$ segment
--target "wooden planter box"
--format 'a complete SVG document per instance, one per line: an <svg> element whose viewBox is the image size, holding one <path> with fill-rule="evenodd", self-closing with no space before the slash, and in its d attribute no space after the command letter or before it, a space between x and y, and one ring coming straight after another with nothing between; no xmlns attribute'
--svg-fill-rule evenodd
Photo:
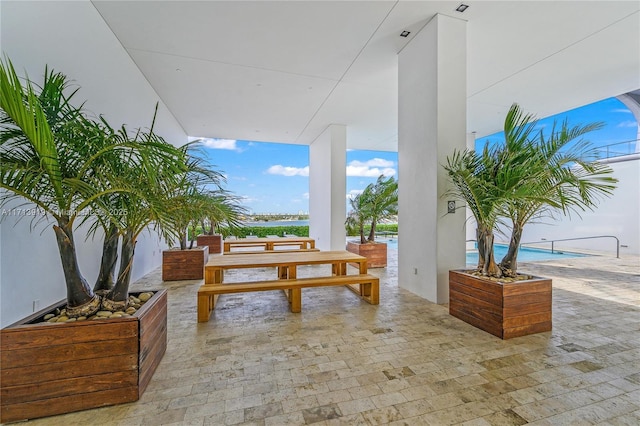
<svg viewBox="0 0 640 426"><path fill-rule="evenodd" d="M200 279L204 279L204 267L208 260L209 252L208 245L187 250L172 249L163 251L162 274L162 280L165 281Z"/></svg>
<svg viewBox="0 0 640 426"><path fill-rule="evenodd" d="M47 308L1 330L0 403L0 419L2 423L49 416L138 400L146 388L165 352L167 343L167 290L159 290L132 317L55 324L43 323L30 323L65 305L66 300Z"/></svg>
<svg viewBox="0 0 640 426"><path fill-rule="evenodd" d="M208 246L209 250L209 254L217 254L222 253L222 235L198 235L196 240L197 242L197 246Z"/></svg>
<svg viewBox="0 0 640 426"><path fill-rule="evenodd" d="M529 280L506 283L495 282L468 274L463 271L449 271L449 313L454 316L466 322L503 339L507 339L542 332L550 331L552 327L552 281L548 279L535 277Z"/></svg>
<svg viewBox="0 0 640 426"><path fill-rule="evenodd" d="M387 243L374 243L360 244L359 242L347 241L347 251L366 257L368 268L381 268L387 266Z"/></svg>

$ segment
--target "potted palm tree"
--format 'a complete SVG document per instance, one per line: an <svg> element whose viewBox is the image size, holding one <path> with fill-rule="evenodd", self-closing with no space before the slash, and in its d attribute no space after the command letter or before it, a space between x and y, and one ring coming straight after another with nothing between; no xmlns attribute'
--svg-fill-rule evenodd
<svg viewBox="0 0 640 426"><path fill-rule="evenodd" d="M40 417L136 400L142 394L166 348L166 291L144 295L148 301L133 314L121 312L116 319L102 320L107 315L95 316L98 320L86 321L104 308L104 295L93 291L80 271L74 241L74 228L82 217L99 217L105 223L117 223L117 214L110 208L109 199L118 194L134 194L140 192L134 181L118 178L111 167L125 157L140 166L154 154L142 147L116 140L99 122L89 120L81 107L75 107L71 101L76 91L70 91L65 75L45 69L43 84L39 87L27 79L24 85L9 60L0 61L0 184L3 189L0 202L32 203L42 212L41 223L52 223L58 245L67 291L67 299L2 329L3 361L1 367L1 422ZM42 320L54 315L52 311L59 313L55 324ZM112 230L118 227L108 225L107 239L113 242ZM92 391L92 398L80 397ZM112 297L116 293L106 290Z"/></svg>
<svg viewBox="0 0 640 426"><path fill-rule="evenodd" d="M523 228L527 222L557 211L564 213L594 207L599 197L611 194L617 182L610 175L613 171L605 164L588 161L592 150L589 143L581 139L583 135L600 127L598 123L582 126L569 127L566 121L558 129L555 124L550 135L534 131L535 117L522 112L518 104L513 104L506 117L504 127L505 142L501 144L486 144L481 154L471 150L455 151L444 166L453 185L448 194L463 201L472 213L477 225L476 231L479 259L476 271L450 271L450 314L502 338L507 338L551 330L551 280L517 273L517 255ZM496 262L493 249L494 235L499 226L507 224L506 218L511 219L512 231L509 251L501 262Z"/></svg>
<svg viewBox="0 0 640 426"><path fill-rule="evenodd" d="M387 178L381 174L376 182L368 185L361 193L350 199L351 210L345 223L348 233L352 234L355 229L360 237L359 241L347 241L347 247L348 251L367 257L369 267L387 267L387 248L386 243L375 242L376 226L380 221L391 218L397 215L398 197L398 182L392 177ZM368 223L369 229L368 235L365 239L365 227Z"/></svg>
<svg viewBox="0 0 640 426"><path fill-rule="evenodd" d="M225 190L219 189L207 193L207 206L205 215L199 221L202 232L196 239L198 246L208 246L210 254L222 253L222 246L223 230L227 235L232 232L241 228L242 226L241 218L247 213L246 209L240 205L240 200L232 194Z"/></svg>
<svg viewBox="0 0 640 426"><path fill-rule="evenodd" d="M222 174L212 168L200 151L199 143L192 143L187 148L188 161L186 173L181 174L181 179L172 187L165 192L167 209L171 218L165 230L165 237L170 244L178 240L179 247L163 251L163 257L162 276L164 281L196 279L202 279L204 275L204 268L209 256L209 245L194 246L197 226L203 217L213 217L220 218L233 225L238 222L234 214L243 210L235 204L236 197L223 189L224 178ZM226 216L219 212L226 212Z"/></svg>

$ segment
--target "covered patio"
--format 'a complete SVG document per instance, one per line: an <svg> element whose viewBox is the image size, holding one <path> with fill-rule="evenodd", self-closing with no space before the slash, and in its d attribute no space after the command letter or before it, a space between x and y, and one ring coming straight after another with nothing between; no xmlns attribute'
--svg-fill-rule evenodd
<svg viewBox="0 0 640 426"><path fill-rule="evenodd" d="M146 392L138 402L37 420L29 424L57 425L80 424L127 425L171 424L206 425L390 424L405 425L428 424L518 425L528 423L539 425L594 424L628 425L640 423L640 281L637 257L600 256L523 264L522 271L553 278L554 331L503 341L450 316L446 305L437 305L398 287L396 255L389 255L390 267L371 271L381 277L381 294L384 302L377 306L364 303L342 288L307 289L303 294L304 312L292 315L281 292L223 296L209 323L197 324L195 296L199 281L162 283L158 269L136 282L136 289L166 288L169 292L168 349Z"/></svg>

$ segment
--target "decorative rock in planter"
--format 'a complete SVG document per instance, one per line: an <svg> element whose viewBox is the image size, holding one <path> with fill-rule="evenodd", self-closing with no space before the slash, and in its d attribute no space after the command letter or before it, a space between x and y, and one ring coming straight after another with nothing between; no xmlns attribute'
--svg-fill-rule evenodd
<svg viewBox="0 0 640 426"><path fill-rule="evenodd" d="M477 276L461 271L449 271L449 314L498 337L505 339L548 331L552 330L552 283L550 279L534 277L530 279L511 282L500 282Z"/></svg>
<svg viewBox="0 0 640 426"><path fill-rule="evenodd" d="M368 268L381 268L387 266L387 243L370 243L362 244L358 241L347 241L347 251L366 257Z"/></svg>
<svg viewBox="0 0 640 426"><path fill-rule="evenodd" d="M165 281L200 279L204 279L204 267L208 260L209 252L208 246L185 250L174 249L163 251L162 274L162 280Z"/></svg>
<svg viewBox="0 0 640 426"><path fill-rule="evenodd" d="M198 235L196 240L197 242L197 246L208 246L209 250L209 254L217 254L222 253L222 235L218 234L216 235Z"/></svg>
<svg viewBox="0 0 640 426"><path fill-rule="evenodd" d="M159 290L132 315L114 318L58 323L43 323L44 316L65 305L66 300L51 306L1 330L2 349L0 371L0 422L8 422L49 416L138 400L146 388L166 350L167 342L167 290Z"/></svg>

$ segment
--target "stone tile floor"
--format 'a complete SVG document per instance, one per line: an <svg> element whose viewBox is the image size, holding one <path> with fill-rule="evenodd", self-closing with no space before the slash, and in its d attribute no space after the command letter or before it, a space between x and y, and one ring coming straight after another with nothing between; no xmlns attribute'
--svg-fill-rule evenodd
<svg viewBox="0 0 640 426"><path fill-rule="evenodd" d="M135 288L167 288L169 292L168 350L143 397L139 402L36 420L29 423L52 425L161 425L225 425L240 424L263 425L386 425L527 425L640 425L640 257L591 257L520 265L520 271L553 278L554 331L503 341L448 315L447 306L434 304L398 287L396 253L390 253L390 266L371 271L381 277L381 305L373 306L361 301L346 289L335 287L303 290L303 313L292 314L282 293L270 292L223 296L209 323L196 323L196 281L161 283L159 269L136 283ZM299 272L299 276L314 273L310 268Z"/></svg>

